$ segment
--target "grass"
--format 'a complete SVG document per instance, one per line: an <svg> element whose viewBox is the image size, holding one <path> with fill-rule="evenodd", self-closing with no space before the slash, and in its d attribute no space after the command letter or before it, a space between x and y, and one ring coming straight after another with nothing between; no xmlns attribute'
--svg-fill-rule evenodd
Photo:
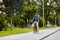
<svg viewBox="0 0 60 40"><path fill-rule="evenodd" d="M29 32L31 32L33 28L13 28L13 30L8 29L7 31L1 31L0 34L0 38L2 36L6 36L15 34L19 34Z"/></svg>
<svg viewBox="0 0 60 40"><path fill-rule="evenodd" d="M34 29L32 28L13 28L13 30L10 30L9 27L7 31L0 31L0 38L2 36L6 36L10 35L19 34L23 33L30 32ZM40 30L48 28L56 28L51 26L49 27L43 27L45 28L41 27L38 29Z"/></svg>

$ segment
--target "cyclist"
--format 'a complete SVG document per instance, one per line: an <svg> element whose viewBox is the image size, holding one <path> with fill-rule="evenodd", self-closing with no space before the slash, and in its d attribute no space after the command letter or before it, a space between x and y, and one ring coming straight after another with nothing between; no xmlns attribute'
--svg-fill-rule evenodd
<svg viewBox="0 0 60 40"><path fill-rule="evenodd" d="M37 33L38 31L38 27L39 17L38 13L35 13L35 14L33 18L34 28L34 34L36 30Z"/></svg>

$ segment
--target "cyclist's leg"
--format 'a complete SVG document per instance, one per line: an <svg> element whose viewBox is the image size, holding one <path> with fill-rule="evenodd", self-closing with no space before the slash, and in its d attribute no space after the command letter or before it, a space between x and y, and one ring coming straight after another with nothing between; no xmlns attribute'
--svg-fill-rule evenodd
<svg viewBox="0 0 60 40"><path fill-rule="evenodd" d="M37 33L38 31L38 22L36 22L37 26Z"/></svg>
<svg viewBox="0 0 60 40"><path fill-rule="evenodd" d="M34 25L35 32L38 32L38 25L36 24L38 24L37 21L34 22L35 26Z"/></svg>
<svg viewBox="0 0 60 40"><path fill-rule="evenodd" d="M38 32L37 31L37 24L35 20L34 25L34 33Z"/></svg>
<svg viewBox="0 0 60 40"><path fill-rule="evenodd" d="M33 24L34 25L33 27L33 31L35 34L35 24L34 26L35 21Z"/></svg>

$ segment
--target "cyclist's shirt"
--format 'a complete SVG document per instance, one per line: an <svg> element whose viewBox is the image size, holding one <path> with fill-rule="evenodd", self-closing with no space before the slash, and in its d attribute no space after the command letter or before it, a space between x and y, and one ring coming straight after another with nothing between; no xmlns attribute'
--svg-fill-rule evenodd
<svg viewBox="0 0 60 40"><path fill-rule="evenodd" d="M33 22L36 21L38 22L39 20L39 15L33 17Z"/></svg>

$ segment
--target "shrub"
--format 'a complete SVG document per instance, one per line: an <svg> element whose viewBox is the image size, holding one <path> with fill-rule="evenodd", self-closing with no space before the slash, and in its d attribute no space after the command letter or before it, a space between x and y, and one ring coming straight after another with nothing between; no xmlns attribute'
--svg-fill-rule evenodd
<svg viewBox="0 0 60 40"><path fill-rule="evenodd" d="M8 27L8 24L6 19L3 23L4 29L6 31Z"/></svg>
<svg viewBox="0 0 60 40"><path fill-rule="evenodd" d="M0 31L2 31L3 27L4 29L2 22L0 22Z"/></svg>
<svg viewBox="0 0 60 40"><path fill-rule="evenodd" d="M2 31L4 27L4 29L6 29L8 25L7 22L6 17L8 16L5 14L0 14L0 31Z"/></svg>
<svg viewBox="0 0 60 40"><path fill-rule="evenodd" d="M39 26L40 27L44 26L43 25L43 17L40 17ZM44 18L44 25L46 25L46 22Z"/></svg>
<svg viewBox="0 0 60 40"><path fill-rule="evenodd" d="M19 24L20 27L25 27L25 21L22 19L20 19Z"/></svg>
<svg viewBox="0 0 60 40"><path fill-rule="evenodd" d="M19 25L20 17L21 16L14 16L13 23L15 27Z"/></svg>

